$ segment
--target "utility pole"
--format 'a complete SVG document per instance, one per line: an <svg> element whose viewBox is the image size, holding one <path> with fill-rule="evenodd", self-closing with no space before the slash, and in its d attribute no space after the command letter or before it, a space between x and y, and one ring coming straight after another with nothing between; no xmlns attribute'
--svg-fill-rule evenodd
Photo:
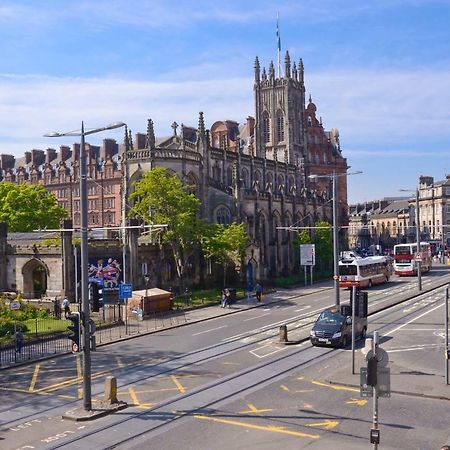
<svg viewBox="0 0 450 450"><path fill-rule="evenodd" d="M420 223L419 200L419 190L417 187L416 192L416 240L417 244L416 257L417 255L416 261L417 267L418 287L418 291L422 291L421 268L421 259L418 257L421 255L420 234Z"/></svg>

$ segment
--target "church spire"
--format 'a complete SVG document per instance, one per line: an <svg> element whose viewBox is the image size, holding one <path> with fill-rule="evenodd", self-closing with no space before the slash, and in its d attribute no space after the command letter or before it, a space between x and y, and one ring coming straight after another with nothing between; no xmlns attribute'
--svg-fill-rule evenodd
<svg viewBox="0 0 450 450"><path fill-rule="evenodd" d="M302 59L300 57L298 70L299 78L299 82L302 83L304 82L304 67Z"/></svg>
<svg viewBox="0 0 450 450"><path fill-rule="evenodd" d="M126 125L125 124L124 131L124 144L125 152L128 152L130 149L128 134L128 129Z"/></svg>
<svg viewBox="0 0 450 450"><path fill-rule="evenodd" d="M133 145L132 134L131 130L129 130L128 135L129 146L130 150L133 150L134 149Z"/></svg>
<svg viewBox="0 0 450 450"><path fill-rule="evenodd" d="M271 61L269 67L269 79L272 83L274 81L275 75L274 66L273 61Z"/></svg>

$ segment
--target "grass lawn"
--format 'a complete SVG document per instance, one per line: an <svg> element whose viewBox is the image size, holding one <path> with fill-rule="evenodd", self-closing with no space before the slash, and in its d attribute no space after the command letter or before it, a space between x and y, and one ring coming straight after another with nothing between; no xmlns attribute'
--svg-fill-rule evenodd
<svg viewBox="0 0 450 450"><path fill-rule="evenodd" d="M190 296L191 300L190 305L195 306L216 304L220 303L222 290L223 289L217 288L216 289L193 291ZM185 307L185 298L182 296L178 296L174 301L174 307ZM237 289L237 299L242 298L246 295L243 289Z"/></svg>
<svg viewBox="0 0 450 450"><path fill-rule="evenodd" d="M27 326L29 331L24 334L27 336L32 336L38 334L49 334L57 332L62 332L66 330L68 326L71 322L67 320L63 319L61 320L53 318L40 318L38 319L29 319L24 322Z"/></svg>

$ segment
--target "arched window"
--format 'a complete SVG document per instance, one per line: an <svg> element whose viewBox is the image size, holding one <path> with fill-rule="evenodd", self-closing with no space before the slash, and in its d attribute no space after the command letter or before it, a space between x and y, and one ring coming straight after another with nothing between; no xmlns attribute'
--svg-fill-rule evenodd
<svg viewBox="0 0 450 450"><path fill-rule="evenodd" d="M241 174L241 178L243 186L244 189L248 189L250 187L249 182L249 173L247 169L245 168L243 168Z"/></svg>
<svg viewBox="0 0 450 450"><path fill-rule="evenodd" d="M264 111L262 119L263 131L263 142L265 143L269 143L270 141L270 122L269 115L266 111L265 113Z"/></svg>
<svg viewBox="0 0 450 450"><path fill-rule="evenodd" d="M228 208L222 206L217 209L216 214L216 222L223 225L229 225L231 222L231 214Z"/></svg>
<svg viewBox="0 0 450 450"><path fill-rule="evenodd" d="M282 112L283 111L278 111L277 114L276 118L277 142L281 142L284 141L284 116Z"/></svg>

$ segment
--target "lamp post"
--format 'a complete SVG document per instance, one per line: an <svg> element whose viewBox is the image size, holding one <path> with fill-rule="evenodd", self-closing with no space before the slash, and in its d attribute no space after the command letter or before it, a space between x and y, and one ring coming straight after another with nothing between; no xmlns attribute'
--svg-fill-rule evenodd
<svg viewBox="0 0 450 450"><path fill-rule="evenodd" d="M104 127L85 130L84 125L84 121L81 124L81 130L63 133L53 132L43 135L47 137L80 136L80 166L79 170L80 184L80 199L81 221L80 225L81 239L81 304L83 331L83 404L85 410L89 412L92 408L91 387L91 366L90 343L89 310L88 285L88 241L87 228L88 224L87 191L87 175L85 145L85 136L92 134L125 126L124 122L116 122Z"/></svg>
<svg viewBox="0 0 450 450"><path fill-rule="evenodd" d="M333 278L334 282L335 300L335 306L340 304L339 275L339 254L338 231L338 208L337 185L337 178L341 176L354 175L363 173L360 171L356 171L349 173L338 173L334 172L331 174L322 175L314 174L309 175L309 178L312 179L327 178L332 180L332 198L333 220L333 263L334 271Z"/></svg>
<svg viewBox="0 0 450 450"><path fill-rule="evenodd" d="M412 189L400 189L401 192L415 192L415 205L416 227L416 256L420 255L420 249L421 251L420 242L420 221L419 198L419 190L418 188L414 190ZM417 265L417 269L418 291L422 291L421 267L421 259L415 258L415 262Z"/></svg>

